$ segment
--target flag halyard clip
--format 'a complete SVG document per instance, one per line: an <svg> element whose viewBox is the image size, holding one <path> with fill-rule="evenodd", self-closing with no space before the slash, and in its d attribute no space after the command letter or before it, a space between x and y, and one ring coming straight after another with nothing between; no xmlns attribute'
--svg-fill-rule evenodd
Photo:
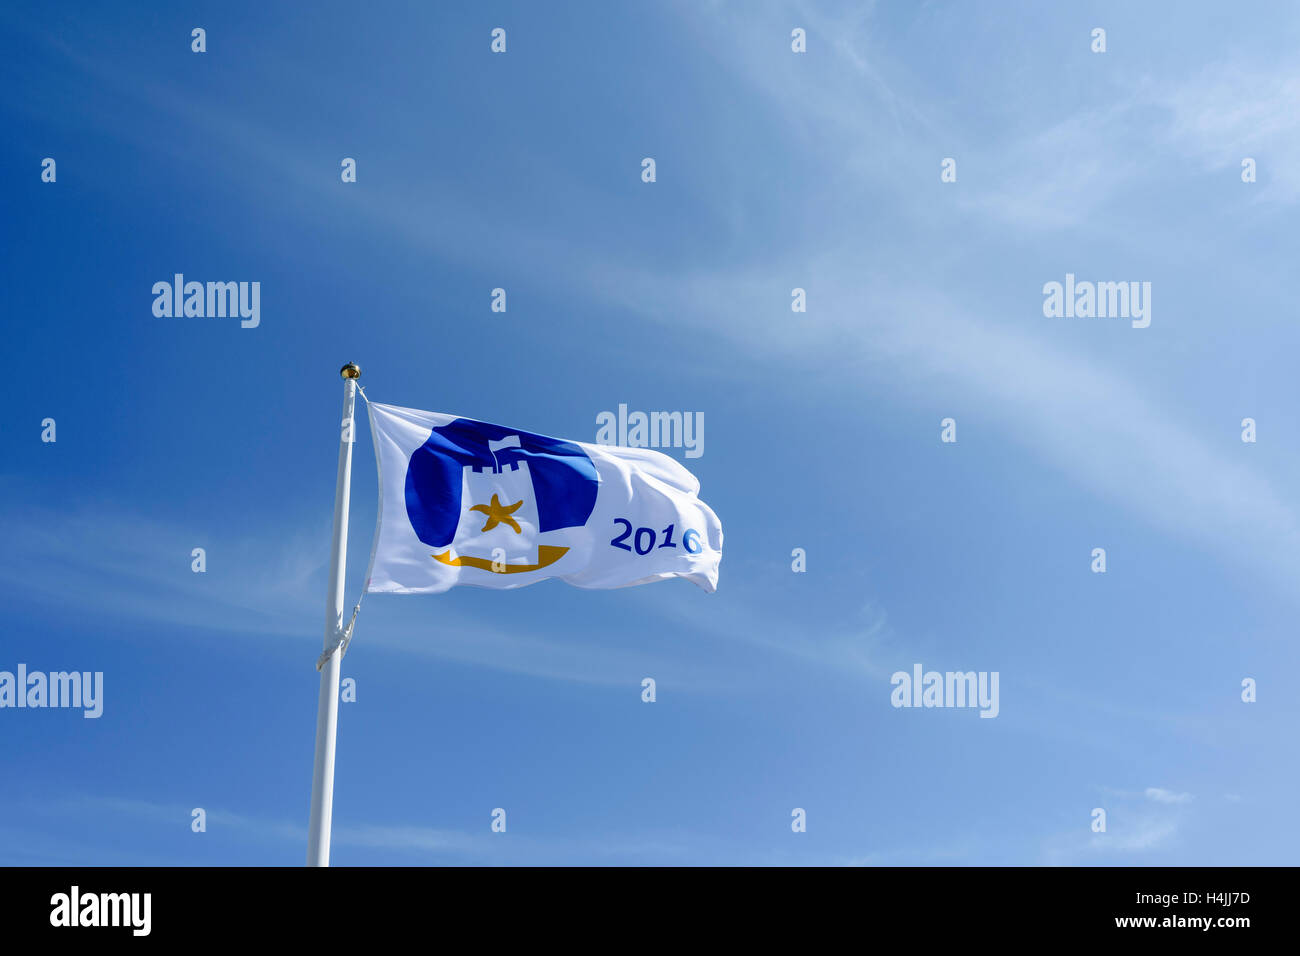
<svg viewBox="0 0 1300 956"><path fill-rule="evenodd" d="M340 650L340 662L343 657L351 640L362 599L360 597L353 609L350 620L337 640L323 651L316 664L316 670L320 672L335 650Z"/></svg>

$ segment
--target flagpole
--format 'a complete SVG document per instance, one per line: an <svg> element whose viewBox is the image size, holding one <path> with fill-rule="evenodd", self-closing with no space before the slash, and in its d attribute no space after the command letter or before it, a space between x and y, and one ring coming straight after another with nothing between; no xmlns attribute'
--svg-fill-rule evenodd
<svg viewBox="0 0 1300 956"><path fill-rule="evenodd" d="M345 382L342 427L339 452L323 653L319 664L320 680L316 742L308 840L307 866L329 866L337 719L342 649L344 594L355 398L360 368L351 362L339 370Z"/></svg>

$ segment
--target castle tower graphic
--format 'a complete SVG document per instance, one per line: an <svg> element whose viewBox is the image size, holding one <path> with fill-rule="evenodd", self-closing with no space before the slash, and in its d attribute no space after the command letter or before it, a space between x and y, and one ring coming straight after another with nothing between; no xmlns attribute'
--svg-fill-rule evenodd
<svg viewBox="0 0 1300 956"><path fill-rule="evenodd" d="M463 467L462 472L461 512L451 549L456 556L485 558L491 563L496 556L498 565L536 565L534 549L539 525L535 490L527 461L497 462L490 468ZM489 514L472 509L490 505L494 497L502 506L516 509L508 514L519 530L506 521L492 522ZM493 453L504 447L519 447L518 436L509 436L500 442L488 442Z"/></svg>
<svg viewBox="0 0 1300 956"><path fill-rule="evenodd" d="M567 553L570 548L542 543L548 532L584 525L594 507L599 480L591 460L577 444L459 418L453 422L433 429L427 442L412 454L406 482L407 513L419 539L433 547L432 559L449 566L505 575L536 570L552 565Z"/></svg>

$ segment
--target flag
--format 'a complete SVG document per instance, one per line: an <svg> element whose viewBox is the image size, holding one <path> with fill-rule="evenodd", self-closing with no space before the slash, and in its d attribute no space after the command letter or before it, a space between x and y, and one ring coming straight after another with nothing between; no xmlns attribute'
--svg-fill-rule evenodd
<svg viewBox="0 0 1300 956"><path fill-rule="evenodd" d="M367 407L379 470L380 508L366 591L393 593L439 593L458 585L513 589L553 577L583 588L616 588L676 577L686 578L710 593L716 589L722 545L721 521L698 496L700 482L675 459L651 449L608 446L564 440L460 417L370 402Z"/></svg>

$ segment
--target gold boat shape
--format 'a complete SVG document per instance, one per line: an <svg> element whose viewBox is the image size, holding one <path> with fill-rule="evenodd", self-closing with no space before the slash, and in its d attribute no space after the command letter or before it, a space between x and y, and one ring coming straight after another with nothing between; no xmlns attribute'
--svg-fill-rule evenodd
<svg viewBox="0 0 1300 956"><path fill-rule="evenodd" d="M451 549L431 555L434 559L445 565L453 567L471 567L495 573L507 574L535 571L552 565L568 552L570 548L544 545L539 545L537 563L517 565L471 556L453 556Z"/></svg>

